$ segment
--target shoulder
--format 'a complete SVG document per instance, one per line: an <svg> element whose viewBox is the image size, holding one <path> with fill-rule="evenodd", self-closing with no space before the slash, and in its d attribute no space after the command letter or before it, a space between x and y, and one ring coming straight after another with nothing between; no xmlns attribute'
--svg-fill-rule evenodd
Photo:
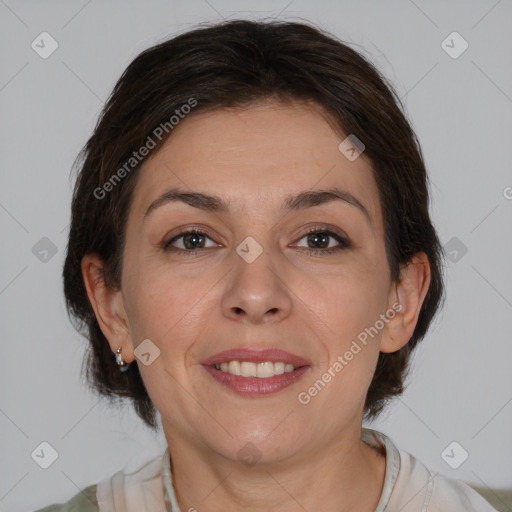
<svg viewBox="0 0 512 512"><path fill-rule="evenodd" d="M495 508L477 492L468 485L460 481L443 476L426 467L422 462L407 452L399 450L400 458L400 471L392 495L392 501L399 504L399 509L403 512L410 512L420 510L430 511L443 510L454 512L496 512Z"/></svg>
<svg viewBox="0 0 512 512"><path fill-rule="evenodd" d="M379 444L384 446L386 454L386 472L383 490L376 512L386 512L399 510L403 512L435 512L439 511L454 512L496 512L495 508L481 495L464 482L446 477L429 468L418 459L409 453L396 447L392 440L386 435L381 432L370 429L363 429L362 440L377 448Z"/></svg>
<svg viewBox="0 0 512 512"><path fill-rule="evenodd" d="M451 506L455 510L475 512L496 512L496 509L480 494L465 483L461 481L445 477L438 476L434 486L434 491L431 502L434 507L444 507Z"/></svg>
<svg viewBox="0 0 512 512"><path fill-rule="evenodd" d="M65 503L49 505L34 512L98 512L99 508L96 497L97 484L94 484L82 490Z"/></svg>
<svg viewBox="0 0 512 512"><path fill-rule="evenodd" d="M34 512L98 512L102 510L110 510L118 512L125 512L130 509L139 512L152 512L156 510L166 510L166 500L168 496L172 503L173 495L172 488L169 492L169 475L165 479L163 469L167 466L168 473L170 462L169 449L167 448L163 456L159 455L148 461L142 466L133 471L129 472L126 466L115 474L87 487L75 495L65 503L49 505Z"/></svg>

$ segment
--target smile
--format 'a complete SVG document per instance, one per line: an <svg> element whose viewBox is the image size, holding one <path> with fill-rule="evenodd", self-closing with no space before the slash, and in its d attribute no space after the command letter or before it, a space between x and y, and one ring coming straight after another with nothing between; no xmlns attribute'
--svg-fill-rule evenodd
<svg viewBox="0 0 512 512"><path fill-rule="evenodd" d="M298 382L311 367L309 366L302 366L295 368L291 365L287 372L283 367L283 374L273 373L273 375L264 377L238 375L230 373L231 365L236 369L238 364L241 371L253 374L258 372L257 366L265 369L259 371L274 372L276 363L271 363L274 368L269 368L268 362L256 363L233 361L226 363L203 366L213 379L229 390L240 396L251 398L258 398L267 396L278 392ZM223 364L228 364L228 372L216 367ZM279 370L280 365L278 361L277 366Z"/></svg>
<svg viewBox="0 0 512 512"><path fill-rule="evenodd" d="M255 363L253 362L232 360L234 361L224 362L218 364L214 364L213 367L218 370L232 375L246 377L268 378L273 376L293 372L296 368L291 364L283 362L274 362L268 361Z"/></svg>

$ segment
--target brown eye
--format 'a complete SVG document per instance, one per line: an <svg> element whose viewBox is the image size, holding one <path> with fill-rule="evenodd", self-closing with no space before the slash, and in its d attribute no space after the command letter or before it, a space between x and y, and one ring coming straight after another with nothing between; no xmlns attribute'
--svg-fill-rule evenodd
<svg viewBox="0 0 512 512"><path fill-rule="evenodd" d="M316 228L303 236L301 240L306 239L307 247L302 248L313 255L328 255L349 248L350 244L347 239L340 235L329 230Z"/></svg>
<svg viewBox="0 0 512 512"><path fill-rule="evenodd" d="M185 248L190 249L203 248L205 241L205 236L199 233L189 233L182 236Z"/></svg>
<svg viewBox="0 0 512 512"><path fill-rule="evenodd" d="M192 252L196 250L206 248L205 244L207 239L211 240L209 236L205 233L200 231L195 230L193 231L188 231L182 232L168 241L164 243L163 248L167 251L173 251ZM172 245L181 240L181 246L174 246ZM212 245L216 247L216 244Z"/></svg>
<svg viewBox="0 0 512 512"><path fill-rule="evenodd" d="M325 233L313 233L308 235L307 236L308 244L310 244L311 248L319 248L323 249L329 246L329 242L330 235Z"/></svg>

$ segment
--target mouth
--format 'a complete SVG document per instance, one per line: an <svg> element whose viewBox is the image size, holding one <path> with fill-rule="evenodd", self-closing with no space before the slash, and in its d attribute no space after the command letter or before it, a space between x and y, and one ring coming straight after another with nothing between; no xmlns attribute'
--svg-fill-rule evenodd
<svg viewBox="0 0 512 512"><path fill-rule="evenodd" d="M267 361L255 363L250 361L244 361L232 360L212 365L213 368L232 375L246 377L269 378L274 376L292 372L299 367L295 367L291 364L280 361L277 362Z"/></svg>
<svg viewBox="0 0 512 512"><path fill-rule="evenodd" d="M274 349L266 350L236 349L219 353L205 360L202 364L206 371L218 382L232 391L239 395L256 398L275 393L297 382L311 367L311 363L302 357L280 350Z"/></svg>

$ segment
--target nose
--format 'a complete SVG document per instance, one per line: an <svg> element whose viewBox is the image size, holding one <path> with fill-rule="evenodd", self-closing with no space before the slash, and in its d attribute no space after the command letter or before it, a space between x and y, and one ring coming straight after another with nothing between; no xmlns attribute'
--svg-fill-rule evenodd
<svg viewBox="0 0 512 512"><path fill-rule="evenodd" d="M246 260L237 254L235 256L234 271L229 273L229 281L222 299L222 305L223 313L232 320L240 321L258 324L281 321L289 315L292 307L292 298L290 283L286 283L286 273L283 267L279 268L276 263L272 261L269 253L264 250L255 260Z"/></svg>

